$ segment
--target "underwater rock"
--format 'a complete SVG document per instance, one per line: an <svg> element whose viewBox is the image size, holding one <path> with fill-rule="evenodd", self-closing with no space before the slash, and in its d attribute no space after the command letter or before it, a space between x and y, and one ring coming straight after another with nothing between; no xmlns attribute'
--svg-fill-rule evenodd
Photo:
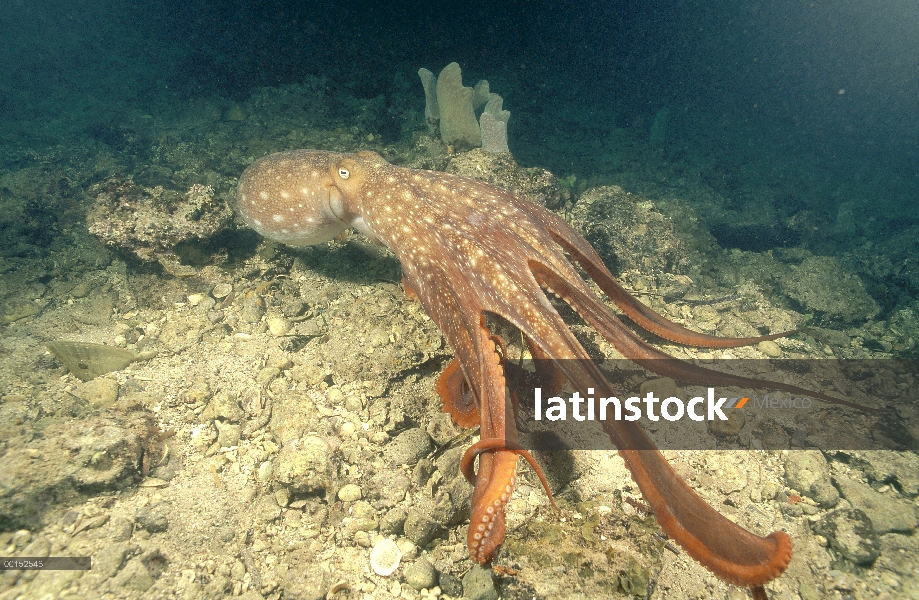
<svg viewBox="0 0 919 600"><path fill-rule="evenodd" d="M840 509L827 514L811 526L815 534L821 535L828 540L832 548L838 552L846 559L856 564L867 565L872 563L879 555L879 540L873 529L871 521L860 509Z"/></svg>
<svg viewBox="0 0 919 600"><path fill-rule="evenodd" d="M0 473L0 490L6 490L0 497L0 531L43 526L46 516L54 515L57 507L70 503L79 504L86 496L121 489L134 483L140 469L141 459L149 450L155 425L149 415L137 412L126 416L108 410L107 416L72 420L47 426L27 447L15 445L4 454L4 463Z"/></svg>
<svg viewBox="0 0 919 600"><path fill-rule="evenodd" d="M178 260L174 253L179 243L208 239L228 227L233 217L232 211L225 202L216 198L212 187L194 183L184 194L158 186L149 188L136 185L129 177L112 177L89 187L87 194L94 199L87 213L88 230L109 247L129 252L145 262L160 261L169 272L175 270Z"/></svg>
<svg viewBox="0 0 919 600"><path fill-rule="evenodd" d="M476 564L462 577L463 597L475 600L495 600L499 597L494 585L491 570Z"/></svg>
<svg viewBox="0 0 919 600"><path fill-rule="evenodd" d="M285 444L276 459L275 480L277 484L286 487L295 494L314 493L331 487L333 470L332 457L332 449L326 441L317 436L307 436L301 439Z"/></svg>
<svg viewBox="0 0 919 600"><path fill-rule="evenodd" d="M878 534L893 532L912 532L919 524L919 516L916 508L911 499L903 498L894 493L880 493L868 485L840 474L834 474L834 480L841 493L852 505L860 508L871 521L873 531Z"/></svg>
<svg viewBox="0 0 919 600"><path fill-rule="evenodd" d="M604 186L589 189L580 197L571 214L573 224L595 248L614 275L629 270L637 270L643 273L654 273L665 272L683 274L689 272L692 264L699 262L694 256L708 240L682 235L673 219L662 213L651 200L624 191L620 186Z"/></svg>
<svg viewBox="0 0 919 600"><path fill-rule="evenodd" d="M802 451L791 452L785 462L785 480L791 488L815 500L821 507L828 508L835 506L839 499L839 494L835 487L830 483L830 474L827 460L820 451Z"/></svg>
<svg viewBox="0 0 919 600"><path fill-rule="evenodd" d="M825 321L847 324L855 324L874 317L880 310L876 302L867 292L861 280L856 275L844 270L837 258L825 256L814 256L805 259L795 271L781 283L784 293L800 304L804 311L817 314Z"/></svg>
<svg viewBox="0 0 919 600"><path fill-rule="evenodd" d="M384 450L383 454L385 459L392 464L398 465L405 464L413 464L429 453L432 449L430 439L425 431L420 428L413 428L404 431L394 438Z"/></svg>
<svg viewBox="0 0 919 600"><path fill-rule="evenodd" d="M438 581L437 572L432 564L425 558L420 558L414 562L411 566L407 567L404 575L406 583L416 590L420 590L434 587Z"/></svg>
<svg viewBox="0 0 919 600"><path fill-rule="evenodd" d="M526 168L519 166L509 153L490 154L481 149L475 149L468 152L454 154L444 170L449 173L477 179L504 188L537 204L552 208L558 207L564 199L561 187L558 180L550 171L536 167Z"/></svg>
<svg viewBox="0 0 919 600"><path fill-rule="evenodd" d="M65 341L55 341L45 344L49 351L80 380L87 381L104 374L124 369L137 359L137 355L130 351L99 344Z"/></svg>

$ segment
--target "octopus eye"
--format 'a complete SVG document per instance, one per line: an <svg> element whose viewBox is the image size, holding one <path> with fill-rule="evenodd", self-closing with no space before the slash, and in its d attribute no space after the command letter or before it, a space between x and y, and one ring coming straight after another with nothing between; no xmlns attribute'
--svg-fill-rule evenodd
<svg viewBox="0 0 919 600"><path fill-rule="evenodd" d="M339 176L343 179L348 179L350 175L350 171L346 168L340 167L338 171Z"/></svg>

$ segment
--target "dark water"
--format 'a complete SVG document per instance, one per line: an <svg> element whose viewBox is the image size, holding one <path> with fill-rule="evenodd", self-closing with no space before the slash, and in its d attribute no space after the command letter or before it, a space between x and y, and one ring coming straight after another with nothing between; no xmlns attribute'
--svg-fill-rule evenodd
<svg viewBox="0 0 919 600"><path fill-rule="evenodd" d="M450 61L461 63L467 85L486 77L513 115L509 124L510 146L519 163L547 168L568 181L574 191L613 182L651 197L678 196L691 201L689 190L707 189L722 199L716 210L699 205L698 211L722 247L758 251L796 247L843 257L868 244L872 251L852 257L853 264L876 262L880 254L901 267L860 274L887 310L914 299L919 288L914 240L919 236L919 7L912 1L808 3L792 2L454 2L416 3L194 1L189 2L98 0L28 2L9 0L0 5L0 139L3 168L27 164L30 151L88 143L105 145L128 170L142 171L153 150L138 120L178 115L198 101L246 102L256 88L282 86L320 77L329 109L315 119L358 124L387 143L406 142L422 127L423 96L415 71L423 66L437 72ZM29 227L3 224L25 235L49 235L42 219L54 219L54 209L34 208Z"/></svg>

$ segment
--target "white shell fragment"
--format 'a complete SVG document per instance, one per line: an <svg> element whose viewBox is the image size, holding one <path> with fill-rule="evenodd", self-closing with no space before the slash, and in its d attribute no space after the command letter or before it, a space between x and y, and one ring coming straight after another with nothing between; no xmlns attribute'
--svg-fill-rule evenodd
<svg viewBox="0 0 919 600"><path fill-rule="evenodd" d="M378 575L386 577L394 573L398 567L402 558L402 554L398 547L393 540L387 539L382 539L375 544L370 554L370 565L373 571Z"/></svg>

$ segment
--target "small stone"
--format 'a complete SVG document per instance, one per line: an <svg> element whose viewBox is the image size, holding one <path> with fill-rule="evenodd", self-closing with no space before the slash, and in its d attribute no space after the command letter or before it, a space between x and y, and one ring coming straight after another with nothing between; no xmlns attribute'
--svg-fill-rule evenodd
<svg viewBox="0 0 919 600"><path fill-rule="evenodd" d="M825 456L819 451L808 451L802 450L789 453L785 461L785 479L790 488L797 490L816 501L819 505L825 508L832 508L838 503L839 497L838 491L830 482L829 468Z"/></svg>
<svg viewBox="0 0 919 600"><path fill-rule="evenodd" d="M265 386L280 375L281 371L278 367L270 366L266 366L260 370L256 378L257 383L261 386Z"/></svg>
<svg viewBox="0 0 919 600"><path fill-rule="evenodd" d="M272 473L273 467L271 461L265 461L260 464L258 468L257 475L259 481L265 482L270 480Z"/></svg>
<svg viewBox="0 0 919 600"><path fill-rule="evenodd" d="M408 514L404 526L405 536L417 545L422 547L428 544L437 536L441 534L443 530L441 526L429 518L422 512L416 509L412 509Z"/></svg>
<svg viewBox="0 0 919 600"><path fill-rule="evenodd" d="M348 484L339 489L338 496L339 500L346 502L353 502L362 499L362 490L357 484Z"/></svg>
<svg viewBox="0 0 919 600"><path fill-rule="evenodd" d="M212 292L212 296L216 299L220 299L224 298L229 295L232 291L232 286L226 283L222 283L215 286Z"/></svg>
<svg viewBox="0 0 919 600"><path fill-rule="evenodd" d="M230 448L238 445L241 438L241 426L236 424L227 423L217 420L214 423L218 431L218 436L217 441L218 447L225 448Z"/></svg>
<svg viewBox="0 0 919 600"><path fill-rule="evenodd" d="M439 587L443 593L453 597L460 597L463 593L463 588L461 580L451 573L441 572L439 578Z"/></svg>
<svg viewBox="0 0 919 600"><path fill-rule="evenodd" d="M103 545L98 551L93 553L92 560L92 572L107 579L115 575L122 566L128 554L128 545L121 543Z"/></svg>
<svg viewBox="0 0 919 600"><path fill-rule="evenodd" d="M148 509L144 509L135 516L135 521L137 525L151 533L160 533L167 530L169 523L166 515L158 512L154 512Z"/></svg>
<svg viewBox="0 0 919 600"><path fill-rule="evenodd" d="M362 547L367 548L371 547L370 535L367 531L359 530L354 533L353 539L356 544Z"/></svg>
<svg viewBox="0 0 919 600"><path fill-rule="evenodd" d="M345 398L344 406L347 410L353 412L359 412L363 407L363 403L360 397L354 395L350 395Z"/></svg>
<svg viewBox="0 0 919 600"><path fill-rule="evenodd" d="M245 413L238 403L237 400L225 392L218 392L211 400L205 410L200 416L204 420L218 419L232 423L237 423L245 417Z"/></svg>
<svg viewBox="0 0 919 600"><path fill-rule="evenodd" d="M387 577L393 574L399 566L402 557L401 552L393 540L383 538L376 543L370 554L370 565L373 571L378 575Z"/></svg>
<svg viewBox="0 0 919 600"><path fill-rule="evenodd" d="M418 547L411 541L404 537L397 538L396 543L402 553L403 558L411 560L414 560L418 553Z"/></svg>
<svg viewBox="0 0 919 600"><path fill-rule="evenodd" d="M435 442L439 446L445 445L459 435L461 431L453 422L451 415L444 412L440 412L431 419L426 430L429 435Z"/></svg>
<svg viewBox="0 0 919 600"><path fill-rule="evenodd" d="M275 461L275 480L280 484L290 487L295 494L313 493L319 490L327 489L331 484L332 463L330 459L332 451L328 443L318 436L305 436L304 438L287 443L282 448Z"/></svg>
<svg viewBox="0 0 919 600"><path fill-rule="evenodd" d="M211 398L212 392L208 383L204 380L197 380L192 385L185 393L184 401L188 404L197 404L208 400Z"/></svg>
<svg viewBox="0 0 919 600"><path fill-rule="evenodd" d="M770 340L764 340L766 341L759 342L757 346L758 350L769 357L776 358L782 356L782 349L778 344Z"/></svg>
<svg viewBox="0 0 919 600"><path fill-rule="evenodd" d="M242 307L240 312L240 316L243 321L251 324L258 323L262 318L265 312L263 299L253 295L254 296L243 298Z"/></svg>
<svg viewBox="0 0 919 600"><path fill-rule="evenodd" d="M154 585L154 580L140 558L132 558L121 570L114 578L115 584L126 589L140 592L144 592Z"/></svg>
<svg viewBox="0 0 919 600"><path fill-rule="evenodd" d="M72 289L70 293L73 298L83 298L87 296L92 290L94 286L92 283L86 282L80 282L75 285Z"/></svg>
<svg viewBox="0 0 919 600"><path fill-rule="evenodd" d="M430 438L424 430L419 428L412 428L401 433L392 440L384 449L384 458L391 463L396 465L407 464L413 464L428 454L431 450L431 443Z"/></svg>
<svg viewBox="0 0 919 600"><path fill-rule="evenodd" d="M499 597L495 589L491 571L477 564L472 567L462 579L463 594L464 598L468 598L474 600L497 600Z"/></svg>
<svg viewBox="0 0 919 600"><path fill-rule="evenodd" d="M119 392L119 387L116 381L106 378L97 378L88 381L81 384L75 389L74 394L87 402L94 408L105 408L111 406L117 401Z"/></svg>
<svg viewBox="0 0 919 600"><path fill-rule="evenodd" d="M199 293L191 294L187 297L188 303L192 306L198 306L205 297L204 295Z"/></svg>
<svg viewBox="0 0 919 600"><path fill-rule="evenodd" d="M286 488L282 488L274 491L274 496L278 506L282 507L286 507L289 503L290 499L290 492Z"/></svg>
<svg viewBox="0 0 919 600"><path fill-rule="evenodd" d="M425 558L420 558L405 569L404 578L406 583L416 590L420 590L436 586L438 580L437 573L433 565Z"/></svg>
<svg viewBox="0 0 919 600"><path fill-rule="evenodd" d="M292 324L289 320L282 317L273 317L268 319L267 323L269 332L273 335L279 337L288 334L292 328Z"/></svg>
<svg viewBox="0 0 919 600"><path fill-rule="evenodd" d="M840 509L829 513L811 526L815 534L824 536L829 542L831 547L853 563L865 565L873 563L880 553L878 537L874 532L871 520L860 509Z"/></svg>
<svg viewBox="0 0 919 600"><path fill-rule="evenodd" d="M404 532L404 524L407 518L407 513L405 509L400 507L395 507L384 514L380 524L380 531L385 534L400 534Z"/></svg>
<svg viewBox="0 0 919 600"><path fill-rule="evenodd" d="M641 384L640 389L640 394L643 398L647 393L652 392L660 399L665 399L671 397L676 397L681 395L680 391L674 380L670 378L657 378L659 379L648 380Z"/></svg>

